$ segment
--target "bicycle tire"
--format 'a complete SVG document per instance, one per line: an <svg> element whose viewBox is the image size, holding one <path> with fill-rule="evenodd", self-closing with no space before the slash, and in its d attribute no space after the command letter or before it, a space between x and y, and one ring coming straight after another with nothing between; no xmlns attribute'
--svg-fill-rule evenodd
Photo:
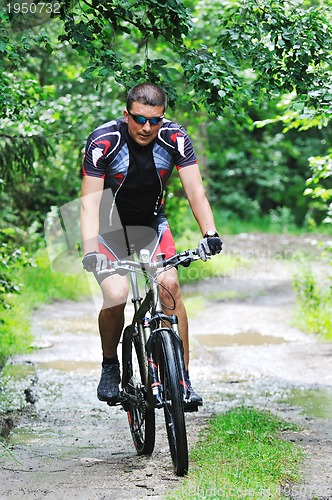
<svg viewBox="0 0 332 500"><path fill-rule="evenodd" d="M177 359L175 349L173 342L172 335L169 331L165 330L160 332L160 341L161 351L159 354L159 365L161 381L163 386L164 400L164 414L169 445L175 473L179 476L185 475L188 470L188 448L186 428L179 374L176 359Z"/></svg>
<svg viewBox="0 0 332 500"><path fill-rule="evenodd" d="M130 332L130 327L124 330L122 346L123 372L123 388L137 394L140 399L140 403L131 407L127 411L127 417L132 438L138 455L148 455L153 452L155 443L155 409L148 406L146 401L147 389L147 366L146 355L142 344L137 336L132 336Z"/></svg>

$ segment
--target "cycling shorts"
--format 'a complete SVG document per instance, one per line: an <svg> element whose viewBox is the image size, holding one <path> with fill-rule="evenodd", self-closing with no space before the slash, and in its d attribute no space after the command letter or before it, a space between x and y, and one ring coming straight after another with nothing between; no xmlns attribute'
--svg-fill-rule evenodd
<svg viewBox="0 0 332 500"><path fill-rule="evenodd" d="M149 250L153 261L157 255L163 253L167 259L174 255L176 251L174 240L166 216L162 213L158 213L146 226L125 226L120 229L112 230L106 234L99 235L98 239L99 245L99 252L105 254L111 261L128 258L136 253L138 256L140 250L144 248ZM99 283L108 275L96 276Z"/></svg>

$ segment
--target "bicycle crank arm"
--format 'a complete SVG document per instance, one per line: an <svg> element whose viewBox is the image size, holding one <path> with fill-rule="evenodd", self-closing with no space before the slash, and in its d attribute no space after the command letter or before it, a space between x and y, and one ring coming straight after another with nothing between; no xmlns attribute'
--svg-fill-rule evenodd
<svg viewBox="0 0 332 500"><path fill-rule="evenodd" d="M145 402L140 395L137 395L129 393L125 390L121 392L120 397L120 402L122 406L125 411L128 411L142 405L143 404L145 404Z"/></svg>
<svg viewBox="0 0 332 500"><path fill-rule="evenodd" d="M121 399L121 396L115 401L109 401L108 400L107 405L111 407L122 405Z"/></svg>

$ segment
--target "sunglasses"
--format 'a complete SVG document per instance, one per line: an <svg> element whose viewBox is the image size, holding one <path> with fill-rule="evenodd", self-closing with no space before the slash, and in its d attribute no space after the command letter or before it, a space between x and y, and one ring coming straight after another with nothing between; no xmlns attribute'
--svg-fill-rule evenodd
<svg viewBox="0 0 332 500"><path fill-rule="evenodd" d="M132 114L132 113L128 111L128 114L132 117L135 122L141 125L144 125L148 120L151 126L156 125L164 118L164 115L157 117L147 118L141 115Z"/></svg>

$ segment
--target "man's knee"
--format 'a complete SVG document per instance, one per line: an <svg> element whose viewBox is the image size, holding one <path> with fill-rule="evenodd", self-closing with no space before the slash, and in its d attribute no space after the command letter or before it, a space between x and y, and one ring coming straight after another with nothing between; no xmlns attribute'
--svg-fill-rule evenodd
<svg viewBox="0 0 332 500"><path fill-rule="evenodd" d="M181 294L179 282L178 282L177 278L171 277L170 275L170 277L164 280L163 279L162 285L160 288L160 294L162 299L165 298L171 294L174 298L178 298Z"/></svg>
<svg viewBox="0 0 332 500"><path fill-rule="evenodd" d="M104 310L108 310L111 312L110 313L119 311L120 312L125 309L127 299L125 296L125 298L121 296L105 296L104 294L102 309Z"/></svg>
<svg viewBox="0 0 332 500"><path fill-rule="evenodd" d="M127 283L126 278L120 277L115 276L102 281L101 287L103 295L103 309L115 308L124 308L126 304L127 300L128 292L128 287ZM118 278L123 278L119 280Z"/></svg>

